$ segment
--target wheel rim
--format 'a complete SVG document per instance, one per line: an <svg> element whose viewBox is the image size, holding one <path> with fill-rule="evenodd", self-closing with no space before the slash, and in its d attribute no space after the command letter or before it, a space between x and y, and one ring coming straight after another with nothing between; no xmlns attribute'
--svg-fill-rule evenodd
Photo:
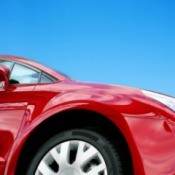
<svg viewBox="0 0 175 175"><path fill-rule="evenodd" d="M77 140L70 140L72 141L67 141L59 144L54 147L49 151L47 153L41 160L36 170L35 175L87 175L107 175L107 167L101 153L92 145L86 142Z"/></svg>

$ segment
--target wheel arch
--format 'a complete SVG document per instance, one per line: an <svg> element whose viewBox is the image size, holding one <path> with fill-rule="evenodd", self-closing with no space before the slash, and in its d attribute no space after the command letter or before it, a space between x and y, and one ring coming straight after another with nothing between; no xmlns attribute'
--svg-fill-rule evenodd
<svg viewBox="0 0 175 175"><path fill-rule="evenodd" d="M129 147L125 138L118 127L109 119L105 116L97 112L85 109L71 109L73 110L69 110L58 113L48 118L44 121L38 126L34 130L28 138L25 143L19 156L16 168L15 175L18 175L22 173L27 169L27 165L29 164L32 159L32 155L34 155L40 146L48 139L55 134L64 130L76 128L83 128L81 127L98 130L100 133L104 135L113 142L114 145L120 145L119 149L124 149L125 151L121 151L122 156L124 160L127 160L125 166L128 166L130 171L129 172L133 171L133 165L131 155L129 148ZM52 128L50 129L48 133L48 128Z"/></svg>

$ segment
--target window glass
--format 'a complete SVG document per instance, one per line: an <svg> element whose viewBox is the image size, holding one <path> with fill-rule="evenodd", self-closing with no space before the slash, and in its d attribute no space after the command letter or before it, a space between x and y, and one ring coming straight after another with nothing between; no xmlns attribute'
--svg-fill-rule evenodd
<svg viewBox="0 0 175 175"><path fill-rule="evenodd" d="M10 78L10 84L34 84L38 83L39 77L39 73L25 66L17 64L15 64L12 71Z"/></svg>
<svg viewBox="0 0 175 175"><path fill-rule="evenodd" d="M53 81L49 78L43 75L41 75L41 78L40 83L52 83Z"/></svg>
<svg viewBox="0 0 175 175"><path fill-rule="evenodd" d="M12 62L5 60L0 60L0 64L4 65L5 66L10 69L11 69L12 63Z"/></svg>

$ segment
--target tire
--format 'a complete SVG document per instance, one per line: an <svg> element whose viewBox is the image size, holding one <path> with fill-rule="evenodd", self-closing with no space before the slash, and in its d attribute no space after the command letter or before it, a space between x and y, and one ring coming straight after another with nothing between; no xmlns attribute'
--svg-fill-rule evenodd
<svg viewBox="0 0 175 175"><path fill-rule="evenodd" d="M26 174L29 175L123 175L123 172L119 155L113 145L102 135L96 132L85 129L73 129L66 131L62 132L56 135L46 142L37 152L30 164Z"/></svg>

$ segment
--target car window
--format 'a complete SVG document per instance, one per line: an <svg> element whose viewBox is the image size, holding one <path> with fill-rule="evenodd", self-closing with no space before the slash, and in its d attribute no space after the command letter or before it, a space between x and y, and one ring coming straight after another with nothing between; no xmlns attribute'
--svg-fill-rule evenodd
<svg viewBox="0 0 175 175"><path fill-rule="evenodd" d="M0 64L1 64L7 67L8 69L9 67L9 71L10 70L12 66L12 62L10 61L4 60L0 60Z"/></svg>
<svg viewBox="0 0 175 175"><path fill-rule="evenodd" d="M54 81L49 78L43 75L41 75L40 83L42 84L47 83L54 83L52 82Z"/></svg>
<svg viewBox="0 0 175 175"><path fill-rule="evenodd" d="M10 77L10 84L37 84L39 80L39 73L36 71L25 66L19 64L15 64L12 70Z"/></svg>

